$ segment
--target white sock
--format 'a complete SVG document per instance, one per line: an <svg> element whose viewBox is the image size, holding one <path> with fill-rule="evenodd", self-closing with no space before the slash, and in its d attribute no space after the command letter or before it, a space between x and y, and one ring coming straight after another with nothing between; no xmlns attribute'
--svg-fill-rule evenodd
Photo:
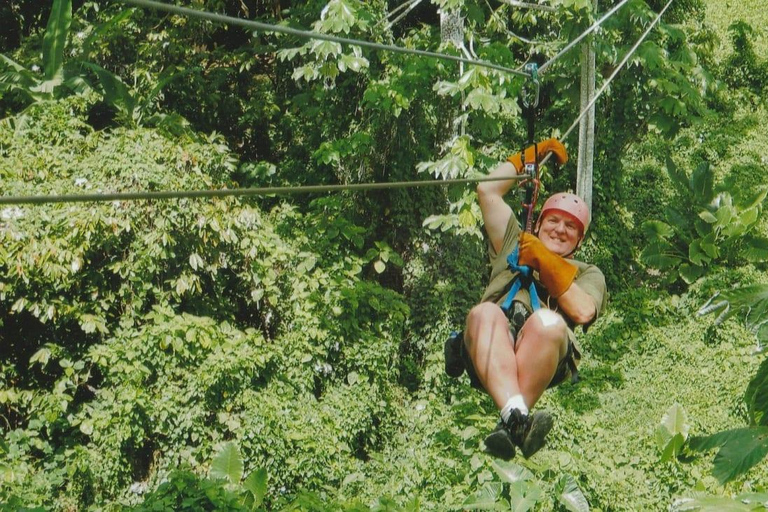
<svg viewBox="0 0 768 512"><path fill-rule="evenodd" d="M513 409L518 409L522 414L527 415L529 411L521 394L517 394L508 399L508 400L500 412L501 418L506 424L510 416Z"/></svg>

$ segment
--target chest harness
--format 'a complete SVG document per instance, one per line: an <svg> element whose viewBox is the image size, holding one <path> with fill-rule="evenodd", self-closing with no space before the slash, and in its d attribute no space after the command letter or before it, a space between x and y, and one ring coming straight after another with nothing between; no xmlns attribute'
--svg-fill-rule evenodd
<svg viewBox="0 0 768 512"><path fill-rule="evenodd" d="M540 83L538 77L538 67L536 63L529 63L524 67L529 76L523 88L522 97L523 111L527 121L527 127L528 139L521 152L523 156L525 173L530 177L523 182L525 189L525 199L522 205L521 217L526 232L532 233L533 211L538 198L540 182L540 170L537 144L534 140L535 136L535 111L539 101ZM509 317L515 295L523 286L529 290L532 311L540 310L541 304L530 267L519 264L519 246L516 246L507 259L507 263L511 272L516 275L513 279L506 299L501 307L505 314ZM532 160L526 157L526 147L534 147Z"/></svg>

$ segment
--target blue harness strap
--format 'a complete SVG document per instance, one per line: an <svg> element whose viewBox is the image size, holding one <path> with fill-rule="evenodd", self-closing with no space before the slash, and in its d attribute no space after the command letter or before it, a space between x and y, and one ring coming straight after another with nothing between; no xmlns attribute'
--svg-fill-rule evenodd
<svg viewBox="0 0 768 512"><path fill-rule="evenodd" d="M519 245L517 245L507 258L507 262L509 267L512 272L518 272L512 283L511 287L504 302L501 307L505 314L509 312L515 296L524 284L528 286L531 302L531 307L533 311L540 309L540 300L532 276L532 272L531 268L525 265L519 265Z"/></svg>

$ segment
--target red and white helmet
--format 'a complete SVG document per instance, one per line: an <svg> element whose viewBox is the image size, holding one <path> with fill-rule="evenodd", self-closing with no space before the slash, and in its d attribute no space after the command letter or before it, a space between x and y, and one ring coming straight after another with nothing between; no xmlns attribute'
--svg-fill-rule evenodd
<svg viewBox="0 0 768 512"><path fill-rule="evenodd" d="M547 199L542 208L539 218L539 224L547 212L555 211L567 214L572 217L580 224L582 238L590 225L590 212L585 202L578 196L571 193L562 192L554 194Z"/></svg>

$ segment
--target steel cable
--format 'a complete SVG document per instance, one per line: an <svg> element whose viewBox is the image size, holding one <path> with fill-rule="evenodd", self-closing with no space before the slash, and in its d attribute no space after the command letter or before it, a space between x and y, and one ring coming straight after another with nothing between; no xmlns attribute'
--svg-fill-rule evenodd
<svg viewBox="0 0 768 512"><path fill-rule="evenodd" d="M487 181L499 181L507 179L527 179L529 175L522 175L512 178L485 177L439 180L432 180L368 183L337 185L320 185L277 187L263 187L205 190L152 191L80 194L44 195L22 196L0 196L0 205L99 202L189 198L206 198L236 196L290 195L305 193L317 193L341 191L360 191L408 188L476 183Z"/></svg>
<svg viewBox="0 0 768 512"><path fill-rule="evenodd" d="M136 6L159 10L188 17L203 19L215 22L239 26L258 31L283 33L303 38L321 40L391 52L416 55L464 63L492 69L519 76L527 77L528 75L515 69L494 64L486 61L469 59L462 57L441 53L402 47L349 38L344 38L312 31L306 31L283 26L242 19L163 3L152 0L117 0L121 2Z"/></svg>

